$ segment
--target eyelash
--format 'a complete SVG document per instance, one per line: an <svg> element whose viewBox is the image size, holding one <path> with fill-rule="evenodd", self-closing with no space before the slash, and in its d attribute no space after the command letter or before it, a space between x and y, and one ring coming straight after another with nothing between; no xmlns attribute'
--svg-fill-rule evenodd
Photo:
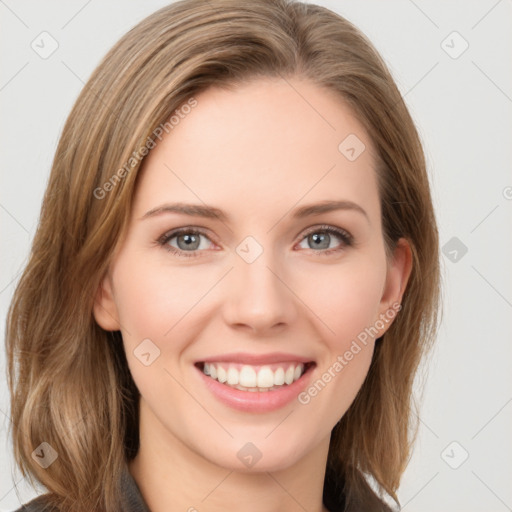
<svg viewBox="0 0 512 512"><path fill-rule="evenodd" d="M299 242L300 243L310 235L316 233L324 233L333 234L342 240L340 247L317 251L312 250L320 255L326 256L344 249L346 247L354 246L354 240L351 234L342 229L327 225L315 226L307 231ZM179 228L165 234L156 241L164 249L180 257L195 257L199 256L200 250L188 251L184 251L171 246L168 244L171 239L183 234L202 235L209 239L208 235L202 230L190 227L185 228Z"/></svg>

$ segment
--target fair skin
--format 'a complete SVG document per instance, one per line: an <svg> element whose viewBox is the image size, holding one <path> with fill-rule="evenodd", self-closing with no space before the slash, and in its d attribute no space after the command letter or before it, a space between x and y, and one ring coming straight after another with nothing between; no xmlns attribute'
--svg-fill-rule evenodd
<svg viewBox="0 0 512 512"><path fill-rule="evenodd" d="M96 320L106 330L121 330L129 367L140 393L140 450L129 468L152 512L243 510L249 512L305 511L323 512L322 491L331 430L351 405L367 374L376 340L392 323L388 321L307 405L295 399L273 411L241 411L219 400L210 390L195 362L234 352L261 355L283 352L304 357L315 363L303 377L310 387L348 350L353 340L401 300L411 269L410 247L402 240L390 258L386 257L372 143L361 125L336 95L305 80L259 79L231 91L211 88L196 96L198 104L148 155L137 187L128 230L99 289L94 312ZM215 206L230 216L224 220L167 212L143 217L148 211L175 202ZM351 202L351 207L294 219L296 208L327 200ZM358 158L351 162L337 148L349 134L355 134L367 147ZM264 252L250 264L235 250L248 235L254 238ZM147 338L159 349L161 354L146 367L133 352ZM190 250L182 233L160 244L156 241L174 229L186 227L203 231ZM250 468L236 454L250 441L262 455ZM351 235L352 243L320 229L320 224L339 228ZM325 237L325 245L313 243L313 232ZM186 254L182 257L166 250L165 245Z"/></svg>

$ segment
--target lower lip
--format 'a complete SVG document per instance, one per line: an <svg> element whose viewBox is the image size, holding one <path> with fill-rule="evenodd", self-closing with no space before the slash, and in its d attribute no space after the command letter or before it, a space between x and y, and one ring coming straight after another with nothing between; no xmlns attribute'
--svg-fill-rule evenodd
<svg viewBox="0 0 512 512"><path fill-rule="evenodd" d="M196 367L203 381L216 398L228 406L241 411L260 413L274 411L280 409L293 401L306 386L310 379L314 366L312 366L296 381L291 384L272 391L258 392L242 391L219 382L204 374L202 370Z"/></svg>

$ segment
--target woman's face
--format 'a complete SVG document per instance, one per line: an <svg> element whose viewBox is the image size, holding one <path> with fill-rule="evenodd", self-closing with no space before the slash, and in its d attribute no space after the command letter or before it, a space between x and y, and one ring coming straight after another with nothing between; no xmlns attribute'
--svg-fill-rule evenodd
<svg viewBox="0 0 512 512"><path fill-rule="evenodd" d="M390 325L410 271L410 254L406 245L400 245L391 259L386 259L376 174L369 136L335 94L303 80L259 80L230 91L212 88L196 96L197 105L149 152L139 179L127 236L115 256L98 294L94 317L105 330L121 330L129 367L141 395L141 420L165 448L165 439L179 443L210 462L230 469L283 470L328 441L331 431L353 401L364 380L371 361L375 341Z"/></svg>

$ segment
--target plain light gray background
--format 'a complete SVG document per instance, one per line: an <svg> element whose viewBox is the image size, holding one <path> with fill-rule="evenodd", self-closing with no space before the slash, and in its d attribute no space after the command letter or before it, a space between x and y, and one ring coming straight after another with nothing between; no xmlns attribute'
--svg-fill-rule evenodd
<svg viewBox="0 0 512 512"><path fill-rule="evenodd" d="M420 413L420 430L417 445L398 494L404 510L420 512L483 512L512 510L512 395L511 376L512 246L510 237L512 221L512 0L450 1L374 0L316 1L347 17L368 35L387 62L419 128L427 154L443 249L444 315L432 363L423 369L425 385ZM100 59L118 38L146 15L169 3L165 1L79 0L62 1L0 0L2 64L0 74L2 180L0 190L1 253L0 268L0 297L3 338L5 316L18 275L26 261L52 159L63 124L78 93ZM31 489L13 463L11 444L7 436L9 406L3 349L0 356L0 438L2 442L0 465L0 511L12 511L44 489ZM48 52L53 39L59 44L54 53L43 58L30 45L43 44Z"/></svg>

